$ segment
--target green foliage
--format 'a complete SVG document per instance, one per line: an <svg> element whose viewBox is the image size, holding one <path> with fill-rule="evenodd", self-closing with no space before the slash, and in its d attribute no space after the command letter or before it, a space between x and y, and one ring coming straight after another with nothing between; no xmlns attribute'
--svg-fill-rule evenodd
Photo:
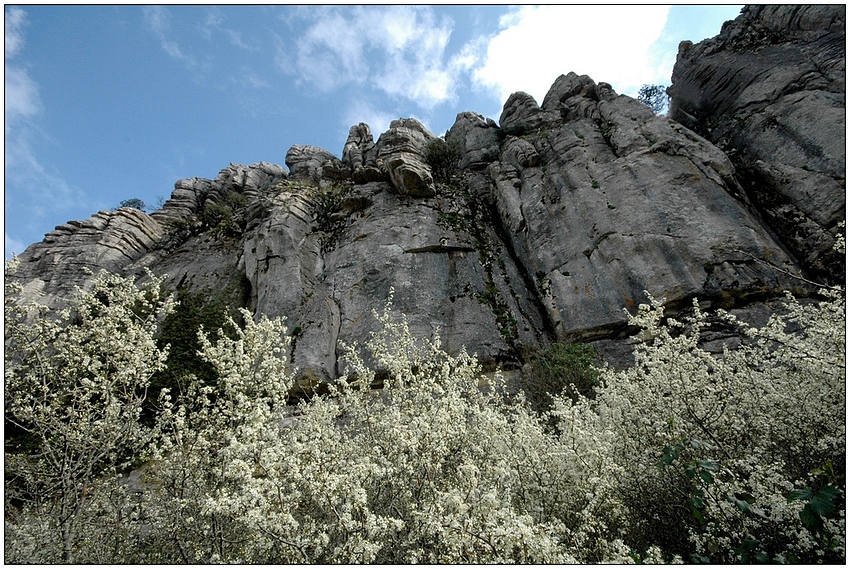
<svg viewBox="0 0 850 569"><path fill-rule="evenodd" d="M214 367L199 355L200 345L197 332L202 327L206 330L218 330L224 326L229 316L237 316L236 312L229 309L221 293L209 290L194 291L180 288L176 293L177 303L173 311L164 318L157 338L158 346L170 346L166 367L153 375L150 384L150 402L157 401L160 391L164 389L181 394L187 389L188 383L194 379L205 385L215 384L216 376Z"/></svg>
<svg viewBox="0 0 850 569"><path fill-rule="evenodd" d="M141 211L146 211L148 207L142 199L136 198L132 198L130 199L122 200L119 205L119 207L127 207L140 210Z"/></svg>
<svg viewBox="0 0 850 569"><path fill-rule="evenodd" d="M521 387L525 393L528 401L534 410L541 412L549 411L552 405L553 397L562 393L574 399L580 397L592 397L594 389L598 384L599 370L593 366L599 361L594 348L590 345L582 343L569 344L555 343L552 346L528 357L530 368L523 372Z"/></svg>
<svg viewBox="0 0 850 569"><path fill-rule="evenodd" d="M436 181L448 184L458 171L458 164L460 157L459 145L455 139L449 142L439 138L429 143L426 148L425 157L425 161L430 167L435 180Z"/></svg>
<svg viewBox="0 0 850 569"><path fill-rule="evenodd" d="M529 135L534 131L531 128L525 125L518 125L511 127L503 127L498 129L497 134L500 141L504 141L508 136L523 137Z"/></svg>
<svg viewBox="0 0 850 569"><path fill-rule="evenodd" d="M804 526L810 531L821 537L825 532L825 520L837 520L837 513L843 502L840 498L844 492L844 476L836 474L832 461L827 461L822 467L814 469L811 473L819 483L815 490L811 486L789 492L787 496L788 503L802 500L805 504L799 515Z"/></svg>
<svg viewBox="0 0 850 569"><path fill-rule="evenodd" d="M337 182L327 185L309 187L308 195L315 205L314 210L314 222L318 230L324 233L322 237L322 245L323 251L328 251L334 246L339 235L346 225L349 215L342 207L344 200L351 193L352 184L343 182Z"/></svg>
<svg viewBox="0 0 850 569"><path fill-rule="evenodd" d="M661 85L655 85L645 84L640 87L637 100L651 109L657 116L667 111L669 104L669 98L665 86Z"/></svg>
<svg viewBox="0 0 850 569"><path fill-rule="evenodd" d="M216 201L207 200L198 216L202 229L207 230L220 237L238 237L245 228L245 208L247 200L244 194L234 191L230 191Z"/></svg>

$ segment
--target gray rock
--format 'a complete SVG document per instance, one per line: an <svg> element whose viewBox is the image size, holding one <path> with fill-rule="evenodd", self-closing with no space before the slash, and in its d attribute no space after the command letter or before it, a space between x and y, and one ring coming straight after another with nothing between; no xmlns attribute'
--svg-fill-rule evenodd
<svg viewBox="0 0 850 569"><path fill-rule="evenodd" d="M389 130L381 135L377 143L377 160L382 162L394 187L400 194L415 197L429 197L434 195L435 191L433 178L429 167L425 162L426 146L438 138L431 133L416 119L399 119L391 122Z"/></svg>
<svg viewBox="0 0 850 569"><path fill-rule="evenodd" d="M446 136L447 142L457 145L459 156L459 169L479 170L485 168L491 163L499 159L499 136L498 127L492 119L485 119L482 115L471 112L464 112L457 115L456 120Z"/></svg>
<svg viewBox="0 0 850 569"><path fill-rule="evenodd" d="M783 270L792 271L796 267L748 210L730 160L706 140L665 117L657 117L637 101L573 75L559 81L560 95L552 90L546 104L561 105L560 121L545 123L545 130L526 135L527 140L508 139L503 146L500 163L490 167L496 204L519 261L533 277L551 325L562 340L591 339L618 333L626 321L623 309L645 301L644 289L673 307L684 306L693 295L729 306L765 292L800 287L780 271L774 271L753 260L767 258ZM535 146L540 160L523 159L526 143Z"/></svg>
<svg viewBox="0 0 850 569"><path fill-rule="evenodd" d="M846 7L842 5L816 6L749 6L716 37L697 44L682 42L672 76L670 116L714 142L732 158L743 186L766 221L814 278L844 282L844 258L832 250L837 223L844 219L846 161L845 116L846 71L845 40Z"/></svg>
<svg viewBox="0 0 850 569"><path fill-rule="evenodd" d="M99 268L144 279L145 269L167 275L166 286L204 292L267 316L285 315L293 338L291 359L298 368L302 392L345 371L344 353L347 345L363 346L377 326L373 311L382 307L392 289L394 309L406 315L414 336L431 337L439 330L444 348L455 354L463 348L477 354L488 370L498 365L519 369L525 353L558 341L592 341L608 361L621 366L630 359L626 312L647 301L644 291L665 300L670 314L689 307L694 296L704 305L760 314L773 310L768 303L785 289L807 294L809 287L791 276L806 267L824 266L833 241L829 233L844 216L843 154L807 121L831 120L843 126L843 87L775 88L760 82L762 74L777 86L793 75L771 50L800 48L806 41L829 49L820 61L836 74L844 67L828 54L837 18L827 21L832 8L810 7L791 10L767 7L747 10L747 25L726 25L719 41L681 47L676 82L680 93L674 114L710 138L720 128L733 159L702 135L583 75L569 73L556 79L540 106L527 93L514 93L506 103L498 125L476 113L461 113L445 138L459 153L459 172L447 183L436 183L426 160L429 144L440 140L415 119L398 119L374 142L367 124L352 126L340 160L322 148L294 145L286 154L287 170L274 164L229 165L214 179L181 179L163 208L151 215L124 208L60 226L22 254L19 275L28 295L60 299ZM757 60L762 72L737 90L734 72L724 88L704 85L709 98L687 101L717 69ZM228 205L240 223L224 234L202 223L209 204ZM705 344L715 351L741 340L723 330L714 330ZM800 85L823 85L805 75ZM763 18L786 22L788 31ZM741 133L731 127L740 118Z"/></svg>
<svg viewBox="0 0 850 569"><path fill-rule="evenodd" d="M121 273L129 266L154 248L165 232L158 221L138 209L124 207L116 210L100 211L84 221L69 221L46 234L43 241L29 246L19 257L20 263L15 275L23 285L25 296L50 305L62 305L74 292L76 286L87 287L95 274L100 272Z"/></svg>
<svg viewBox="0 0 850 569"><path fill-rule="evenodd" d="M499 121L499 125L505 133L519 135L534 131L546 124L558 118L557 113L542 110L532 96L524 92L517 92L510 95L503 108Z"/></svg>
<svg viewBox="0 0 850 569"><path fill-rule="evenodd" d="M369 124L360 123L351 127L343 150L342 161L354 171L360 168L374 165L375 145Z"/></svg>
<svg viewBox="0 0 850 569"><path fill-rule="evenodd" d="M294 145L287 151L285 162L290 171L288 176L294 180L306 180L317 182L321 179L323 166L330 161L338 160L333 154L323 148L307 145Z"/></svg>

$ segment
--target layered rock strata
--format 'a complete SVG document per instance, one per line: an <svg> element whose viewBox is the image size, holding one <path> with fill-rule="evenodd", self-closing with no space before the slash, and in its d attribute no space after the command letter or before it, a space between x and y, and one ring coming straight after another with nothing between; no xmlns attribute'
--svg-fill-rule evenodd
<svg viewBox="0 0 850 569"><path fill-rule="evenodd" d="M168 276L167 287L200 292L228 305L249 307L256 315L286 315L294 339L291 357L306 381L323 381L341 374L344 345L364 344L377 324L372 315L392 293L394 308L405 313L416 336L441 335L445 349L477 353L486 366L521 367L526 353L558 341L592 341L615 360L623 354L628 311L647 300L645 291L666 301L671 313L687 307L695 296L704 305L759 313L761 304L789 290L807 295L810 285L792 275L835 275L836 261L831 249L838 222L843 220L843 58L833 39L844 13L830 8L751 8L713 40L681 48L674 78L672 116L660 118L631 97L619 95L608 85L574 73L559 76L540 104L525 92L509 96L498 123L471 112L460 113L443 141L414 119L398 119L375 141L368 124L353 125L339 157L319 147L294 145L286 154L286 168L268 163L228 166L214 179L192 178L178 181L164 208L150 214L124 208L61 226L22 254L18 275L30 296L58 304L99 269L144 278L147 270ZM793 66L784 65L791 52L800 55ZM759 71L744 79L751 61ZM820 56L805 47L807 41L820 48ZM443 153L439 166L434 161L435 149Z"/></svg>

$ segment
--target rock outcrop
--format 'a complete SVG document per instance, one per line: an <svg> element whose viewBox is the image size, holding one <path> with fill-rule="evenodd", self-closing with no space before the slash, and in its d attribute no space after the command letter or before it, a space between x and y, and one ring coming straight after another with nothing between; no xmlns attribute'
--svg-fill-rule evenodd
<svg viewBox="0 0 850 569"><path fill-rule="evenodd" d="M394 307L407 315L412 333L426 337L439 332L447 350L475 352L486 366L521 366L527 352L560 341L592 341L614 360L622 357L628 310L647 300L644 291L665 300L671 312L686 308L695 296L705 305L745 311L788 290L806 294L810 285L790 275L820 270L834 276L836 262L830 252L837 223L843 219L843 130L843 42L839 54L831 31L816 32L826 21L843 22L843 10L762 7L748 10L716 38L695 46L682 45L674 77L672 117L657 117L644 105L585 75L571 73L558 77L540 104L525 92L509 96L498 124L473 112L460 113L443 142L415 119L398 119L375 141L367 124L352 126L339 158L321 148L295 145L286 154L287 169L268 163L228 166L213 180L194 178L178 181L169 201L152 215L124 208L60 227L23 253L18 274L29 294L57 302L99 269L145 278L146 270L168 275L167 287L198 291L219 302L251 308L255 314L285 315L294 336L292 358L306 381L324 381L341 373L339 358L345 344L364 343L377 325L371 313L385 303L392 290ZM810 54L790 66L784 53ZM751 62L758 64L750 79L742 79ZM817 58L806 42L821 46ZM435 149L442 152L439 168L434 162ZM726 87L713 85L727 73Z"/></svg>
<svg viewBox="0 0 850 569"><path fill-rule="evenodd" d="M101 211L82 221L71 221L57 227L46 235L42 242L30 245L21 256L22 263L17 273L28 297L39 298L45 297L48 302L61 300L72 295L77 286L85 287L92 275L102 271L122 274L127 266L143 257L164 237L164 227L155 219L136 209L123 207L113 211Z"/></svg>
<svg viewBox="0 0 850 569"><path fill-rule="evenodd" d="M845 105L846 90L845 51L846 7L842 5L812 5L808 6L747 6L736 20L726 23L718 36L695 45L682 41L672 76L670 117L704 136L726 152L736 166L736 175L768 224L814 279L844 282L844 258L832 250L838 223L845 218L846 136Z"/></svg>
<svg viewBox="0 0 850 569"><path fill-rule="evenodd" d="M677 306L694 296L731 305L735 299L798 286L782 274L754 261L768 260L785 270L794 270L794 264L749 210L729 159L709 142L666 117L657 117L637 100L615 94L610 86L572 73L557 79L540 108L530 103L527 96L509 98L503 113L515 131L528 133L521 138L506 135L499 160L489 166L495 204L518 259L532 279L559 339L585 339L612 334L625 320L623 309L645 300L644 290Z"/></svg>

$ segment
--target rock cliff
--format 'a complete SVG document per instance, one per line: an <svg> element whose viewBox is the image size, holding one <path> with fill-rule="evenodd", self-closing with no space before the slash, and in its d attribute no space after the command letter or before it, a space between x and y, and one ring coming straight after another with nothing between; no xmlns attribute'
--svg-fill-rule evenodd
<svg viewBox="0 0 850 569"><path fill-rule="evenodd" d="M540 104L526 93L514 93L506 102L498 124L473 112L462 112L442 139L414 119L398 119L375 141L368 124L353 125L339 158L323 148L295 145L285 155L286 168L268 163L228 166L213 180L194 178L177 181L170 200L150 215L125 207L61 226L22 253L18 274L29 294L57 304L92 271L107 270L145 279L146 270L168 275L167 285L176 290L193 290L232 306L247 306L256 314L285 315L294 336L292 359L306 379L322 381L340 373L338 358L345 343L364 342L376 324L370 313L394 291L393 306L407 314L414 335L439 333L447 350L476 352L485 365L521 366L527 352L560 341L591 341L615 360L626 331L626 310L646 301L644 291L665 299L671 311L682 309L696 296L705 305L755 311L785 290L806 294L810 285L791 275L843 279L844 261L831 251L838 222L844 219L844 7L782 7L748 8L717 37L697 45L682 43L673 77L671 115L657 117L643 104L585 76L569 73L558 78Z"/></svg>
<svg viewBox="0 0 850 569"><path fill-rule="evenodd" d="M845 49L846 5L812 5L808 6L747 6L736 20L727 23L718 36L697 45L682 41L672 76L670 117L710 140L729 156L736 168L736 176L766 222L803 267L818 279L844 282L844 257L831 252L837 223L845 219L846 136L845 103L846 92Z"/></svg>

